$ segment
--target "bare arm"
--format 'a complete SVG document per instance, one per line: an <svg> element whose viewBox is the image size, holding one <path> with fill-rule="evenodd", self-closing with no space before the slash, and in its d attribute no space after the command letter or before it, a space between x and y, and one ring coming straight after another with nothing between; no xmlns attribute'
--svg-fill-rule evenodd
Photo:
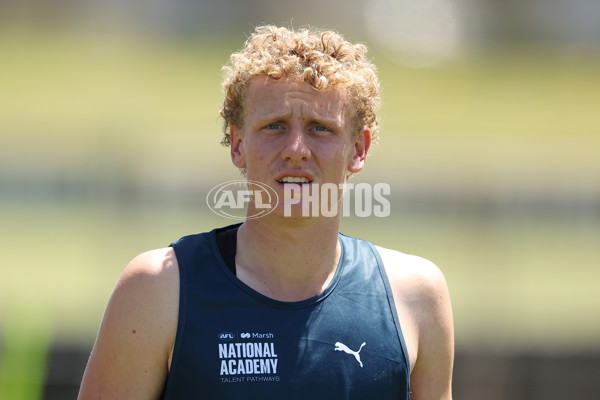
<svg viewBox="0 0 600 400"><path fill-rule="evenodd" d="M168 373L170 355L175 339L178 316L179 292L179 276L177 262L172 248L149 251L140 255L130 262L117 283L106 310L97 339L84 374L78 399L158 399L162 392Z"/></svg>
<svg viewBox="0 0 600 400"><path fill-rule="evenodd" d="M454 336L453 319L450 298L445 278L437 266L422 258L403 254L392 250L378 248L386 266L396 305L411 360L411 400L452 400L451 386L454 352Z"/></svg>
<svg viewBox="0 0 600 400"><path fill-rule="evenodd" d="M437 267L432 265L421 283L422 301L418 313L419 322L418 353L414 368L411 374L411 391L413 400L428 399L440 399L448 400L452 398L451 391L451 385L454 351L454 344L453 321L450 299L445 279Z"/></svg>

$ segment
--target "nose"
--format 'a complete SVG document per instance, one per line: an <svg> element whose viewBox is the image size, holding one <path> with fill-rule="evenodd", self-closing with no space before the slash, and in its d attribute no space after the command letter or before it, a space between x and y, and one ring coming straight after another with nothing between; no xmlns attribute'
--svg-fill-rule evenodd
<svg viewBox="0 0 600 400"><path fill-rule="evenodd" d="M308 160L311 156L311 152L307 142L307 138L305 133L301 127L298 126L291 129L286 136L285 140L285 144L281 155L284 160L297 164Z"/></svg>

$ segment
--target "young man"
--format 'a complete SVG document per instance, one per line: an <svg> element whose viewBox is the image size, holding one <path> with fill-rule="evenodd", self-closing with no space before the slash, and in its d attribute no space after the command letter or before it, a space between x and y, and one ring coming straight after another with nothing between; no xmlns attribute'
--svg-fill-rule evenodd
<svg viewBox="0 0 600 400"><path fill-rule="evenodd" d="M340 212L332 216L303 215L301 202L285 208L281 201L273 213L203 234L184 237L170 247L143 253L127 266L112 295L81 385L80 399L265 399L322 399L451 399L451 379L453 359L453 322L447 285L439 268L425 260L339 234ZM221 113L225 121L223 143L230 146L233 164L244 171L248 180L272 187L279 199L290 199L290 182L307 190L325 184L342 185L349 175L361 171L377 129L378 84L375 67L365 59L366 47L349 43L333 32L298 31L267 26L257 28L240 53L234 54L224 82L225 100ZM247 213L254 215L256 205L251 201Z"/></svg>

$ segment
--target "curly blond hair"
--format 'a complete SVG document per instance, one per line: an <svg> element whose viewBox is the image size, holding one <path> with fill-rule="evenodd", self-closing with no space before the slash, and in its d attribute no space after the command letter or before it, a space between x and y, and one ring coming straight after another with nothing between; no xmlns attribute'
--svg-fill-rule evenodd
<svg viewBox="0 0 600 400"><path fill-rule="evenodd" d="M376 112L380 104L379 83L376 66L366 58L367 48L361 44L351 44L336 32L305 28L296 32L283 27L267 26L258 26L246 42L242 51L231 54L230 65L224 67L225 76L222 85L225 97L220 113L224 120L223 129L224 136L221 143L226 146L230 146L229 128L233 125L242 127L244 114L244 100L250 80L256 76L266 76L276 79L288 77L307 83L319 91L334 87L346 89L349 102L354 110L353 123L353 133L356 137L365 124L370 130L373 143L377 140L379 124Z"/></svg>

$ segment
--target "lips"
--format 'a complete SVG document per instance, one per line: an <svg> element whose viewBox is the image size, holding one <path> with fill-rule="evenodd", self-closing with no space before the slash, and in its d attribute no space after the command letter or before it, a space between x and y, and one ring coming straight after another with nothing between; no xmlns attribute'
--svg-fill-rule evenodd
<svg viewBox="0 0 600 400"><path fill-rule="evenodd" d="M281 174L276 178L277 182L283 184L287 183L304 184L313 182L313 177L309 174L301 172L289 172Z"/></svg>

